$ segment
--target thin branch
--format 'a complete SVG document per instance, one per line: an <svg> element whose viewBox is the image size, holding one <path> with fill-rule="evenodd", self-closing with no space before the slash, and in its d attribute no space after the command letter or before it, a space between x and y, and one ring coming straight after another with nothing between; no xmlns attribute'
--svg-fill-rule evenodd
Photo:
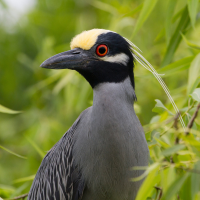
<svg viewBox="0 0 200 200"><path fill-rule="evenodd" d="M181 114L179 111L174 118L174 124L173 125L176 130L180 129L178 127L178 121L179 117ZM178 134L175 140L175 144L179 144L179 137Z"/></svg>
<svg viewBox="0 0 200 200"><path fill-rule="evenodd" d="M159 195L157 199L158 200L160 200L162 196L163 190L162 192L162 188L155 186L153 187L158 191L160 191Z"/></svg>
<svg viewBox="0 0 200 200"><path fill-rule="evenodd" d="M189 129L191 129L193 125L194 121L196 118L198 114L198 112L200 108L200 103L199 103L195 112L192 117L187 126L187 131L185 133L187 136L189 133Z"/></svg>
<svg viewBox="0 0 200 200"><path fill-rule="evenodd" d="M179 112L175 115L174 120L174 124L173 125L176 130L178 130L178 122L179 116L182 114Z"/></svg>
<svg viewBox="0 0 200 200"><path fill-rule="evenodd" d="M7 199L10 200L15 200L22 199L22 200L26 198L28 195L28 193L21 195L17 197L11 198L13 199Z"/></svg>

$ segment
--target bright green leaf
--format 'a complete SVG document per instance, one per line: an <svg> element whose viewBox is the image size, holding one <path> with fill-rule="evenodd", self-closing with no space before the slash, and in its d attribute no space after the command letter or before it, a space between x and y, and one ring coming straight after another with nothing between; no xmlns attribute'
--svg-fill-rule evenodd
<svg viewBox="0 0 200 200"><path fill-rule="evenodd" d="M160 167L158 163L155 163L151 166L150 167L151 169L147 177L140 188L140 189L137 195L136 200L145 200L148 196L150 193L153 188L154 190L153 186L157 183L159 183L161 177L159 176L161 175L157 175L159 168Z"/></svg>
<svg viewBox="0 0 200 200"><path fill-rule="evenodd" d="M169 156L179 151L180 150L181 150L185 148L185 145L181 144L177 145L176 145L164 150L163 152L162 150L162 154L165 156Z"/></svg>
<svg viewBox="0 0 200 200"><path fill-rule="evenodd" d="M173 113L168 110L163 104L160 100L156 99L155 102L156 100L156 105L155 106L152 110L152 111L160 114L164 112L165 111L166 111L170 114L173 115Z"/></svg>
<svg viewBox="0 0 200 200"><path fill-rule="evenodd" d="M198 10L198 4L199 0L187 0L188 4L189 15L190 17L192 26L194 27L195 23Z"/></svg>
<svg viewBox="0 0 200 200"><path fill-rule="evenodd" d="M15 111L5 107L1 105L0 106L0 112L10 114L17 114L22 112L20 111Z"/></svg>
<svg viewBox="0 0 200 200"><path fill-rule="evenodd" d="M192 94L190 96L196 101L200 102L200 88L196 88Z"/></svg>
<svg viewBox="0 0 200 200"><path fill-rule="evenodd" d="M145 0L144 4L138 19L136 24L135 27L135 28L131 37L131 39L133 38L138 31L142 26L152 11L156 4L158 0Z"/></svg>

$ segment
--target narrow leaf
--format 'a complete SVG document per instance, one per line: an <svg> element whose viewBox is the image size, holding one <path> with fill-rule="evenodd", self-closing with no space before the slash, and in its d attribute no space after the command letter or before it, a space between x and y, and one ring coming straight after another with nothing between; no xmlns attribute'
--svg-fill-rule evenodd
<svg viewBox="0 0 200 200"><path fill-rule="evenodd" d="M169 148L163 151L162 152L162 153L164 156L168 156L173 154L179 151L180 150L184 149L185 147L185 145L181 144L177 145L176 145Z"/></svg>
<svg viewBox="0 0 200 200"><path fill-rule="evenodd" d="M188 56L190 57L183 58L168 65L162 68L157 71L160 74L164 74L163 76L165 77L170 75L171 77L171 74L182 70L186 68L190 68L189 67L191 63L194 58L194 56Z"/></svg>
<svg viewBox="0 0 200 200"><path fill-rule="evenodd" d="M178 192L188 177L189 175L189 173L186 173L186 174L179 176L171 185L166 192L163 198L163 199L168 200L170 200L175 194L176 196Z"/></svg>
<svg viewBox="0 0 200 200"><path fill-rule="evenodd" d="M200 50L200 46L197 45L187 40L187 39L182 33L182 36L184 40L188 46L195 49Z"/></svg>
<svg viewBox="0 0 200 200"><path fill-rule="evenodd" d="M194 28L195 24L195 23L198 10L197 11L198 7L198 1L200 0L187 0L188 7L190 19L191 19L191 23Z"/></svg>
<svg viewBox="0 0 200 200"><path fill-rule="evenodd" d="M187 90L188 94L192 93L194 88L195 87L193 86L198 84L198 82L196 82L200 76L200 53L198 54L197 55L192 62L189 69L188 82L188 86Z"/></svg>
<svg viewBox="0 0 200 200"><path fill-rule="evenodd" d="M91 1L90 4L95 7L99 9L110 13L114 15L117 15L118 14L118 10L114 7L108 4L101 1Z"/></svg>
<svg viewBox="0 0 200 200"><path fill-rule="evenodd" d="M30 175L32 176L25 177L18 179L14 180L14 183L20 183L24 182L31 181L35 178L35 175Z"/></svg>
<svg viewBox="0 0 200 200"><path fill-rule="evenodd" d="M22 112L20 111L15 111L5 107L0 104L0 112L10 114L17 114Z"/></svg>
<svg viewBox="0 0 200 200"><path fill-rule="evenodd" d="M199 172L200 166L200 161L199 161L194 165L194 169L192 170L191 179L191 186L192 196L194 197L200 190L200 176ZM193 197L192 199L194 199Z"/></svg>
<svg viewBox="0 0 200 200"><path fill-rule="evenodd" d="M171 24L172 20L174 11L177 1L171 0L169 0L168 7L166 13L165 29L167 43L168 45L171 35L171 28L172 22Z"/></svg>
<svg viewBox="0 0 200 200"><path fill-rule="evenodd" d="M159 164L157 163L155 163L151 166L153 166L152 170L150 172L140 188L140 189L137 195L136 200L144 200L148 197L150 193L153 188L154 185L160 181L160 175L156 175L159 169Z"/></svg>
<svg viewBox="0 0 200 200"><path fill-rule="evenodd" d="M182 13L182 16L176 29L170 41L168 46L163 60L161 66L163 67L168 64L170 63L177 48L181 40L181 32L185 32L184 31L187 27L189 24L189 17L188 13L187 6L186 6Z"/></svg>
<svg viewBox="0 0 200 200"><path fill-rule="evenodd" d="M130 12L124 15L122 15L122 18L135 15L137 13L142 9L143 5L143 3L141 4L133 10Z"/></svg>
<svg viewBox="0 0 200 200"><path fill-rule="evenodd" d="M45 155L45 154L34 141L27 137L26 138L28 141L34 148L43 159Z"/></svg>
<svg viewBox="0 0 200 200"><path fill-rule="evenodd" d="M136 25L130 40L131 40L138 31L142 26L152 11L156 4L158 0L145 0L144 4L138 19Z"/></svg>
<svg viewBox="0 0 200 200"><path fill-rule="evenodd" d="M11 154L16 156L20 158L27 159L27 158L16 153L15 153L12 151L0 145L0 148L6 151Z"/></svg>
<svg viewBox="0 0 200 200"><path fill-rule="evenodd" d="M200 88L196 88L192 94L190 95L195 101L200 102Z"/></svg>

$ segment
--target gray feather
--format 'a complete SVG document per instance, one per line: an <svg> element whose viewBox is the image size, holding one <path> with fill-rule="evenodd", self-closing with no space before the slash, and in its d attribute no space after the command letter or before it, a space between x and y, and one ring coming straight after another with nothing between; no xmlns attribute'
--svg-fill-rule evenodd
<svg viewBox="0 0 200 200"><path fill-rule="evenodd" d="M73 143L74 145L73 137L78 125L80 122L82 117L84 117L84 111L73 125L65 134L60 140L47 154L43 160L34 180L30 191L28 196L28 200L78 200L82 195L84 188L84 182L81 178L81 173L77 169L74 163L74 158L72 153Z"/></svg>

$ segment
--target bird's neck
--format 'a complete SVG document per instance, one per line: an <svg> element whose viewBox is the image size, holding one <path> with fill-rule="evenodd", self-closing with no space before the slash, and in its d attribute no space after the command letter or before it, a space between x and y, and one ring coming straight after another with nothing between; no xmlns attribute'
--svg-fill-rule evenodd
<svg viewBox="0 0 200 200"><path fill-rule="evenodd" d="M102 83L97 85L93 90L94 91L93 96L93 105L94 109L97 105L99 108L99 105L106 106L112 106L114 105L119 106L123 104L130 105L132 106L136 98L134 89L133 88L132 84L129 77L128 76L125 80L119 83Z"/></svg>

